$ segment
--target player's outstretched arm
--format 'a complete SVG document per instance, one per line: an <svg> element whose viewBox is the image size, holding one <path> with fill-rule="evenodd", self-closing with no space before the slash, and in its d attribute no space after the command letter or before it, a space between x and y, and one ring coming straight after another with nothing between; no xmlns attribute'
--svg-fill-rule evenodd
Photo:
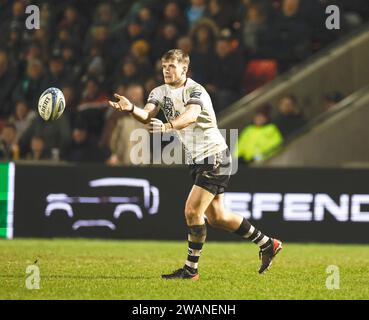
<svg viewBox="0 0 369 320"><path fill-rule="evenodd" d="M186 106L186 111L179 116L175 119L170 122L164 124L161 120L154 118L151 119L149 127L149 132L168 132L173 129L180 130L185 128L190 125L196 121L201 112L201 106L196 104L191 104Z"/></svg>
<svg viewBox="0 0 369 320"><path fill-rule="evenodd" d="M109 105L116 109L120 111L127 111L131 113L135 119L141 122L142 123L146 124L150 122L151 118L155 117L159 111L160 108L151 103L146 104L144 109L139 108L129 101L126 97L118 95L119 94L114 94L115 98L119 99L118 100L117 102L109 101Z"/></svg>
<svg viewBox="0 0 369 320"><path fill-rule="evenodd" d="M180 130L185 128L190 125L196 122L197 119L201 112L201 106L197 104L191 104L186 106L186 111L179 116L171 122L172 125L174 129Z"/></svg>

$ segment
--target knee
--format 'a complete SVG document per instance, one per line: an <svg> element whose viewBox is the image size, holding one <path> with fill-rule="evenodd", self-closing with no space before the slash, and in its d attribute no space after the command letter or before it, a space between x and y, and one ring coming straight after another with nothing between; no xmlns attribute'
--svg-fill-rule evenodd
<svg viewBox="0 0 369 320"><path fill-rule="evenodd" d="M190 204L186 204L185 209L185 216L188 224L189 223L191 226L192 222L192 221L196 221L199 217L200 216L198 212L195 207Z"/></svg>
<svg viewBox="0 0 369 320"><path fill-rule="evenodd" d="M208 214L207 213L208 223L214 227L222 227L224 224L226 220L226 217L224 212L222 211L215 211L217 212L212 212L212 214Z"/></svg>

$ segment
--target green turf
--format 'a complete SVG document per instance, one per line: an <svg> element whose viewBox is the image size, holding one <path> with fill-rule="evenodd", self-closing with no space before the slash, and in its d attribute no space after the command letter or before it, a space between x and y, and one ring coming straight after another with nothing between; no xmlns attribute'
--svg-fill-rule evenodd
<svg viewBox="0 0 369 320"><path fill-rule="evenodd" d="M247 243L222 243L210 242L205 245L200 261L200 281L165 281L160 279L160 273L171 271L182 265L187 251L186 242L122 241L84 240L80 239L66 240L39 240L17 239L17 240L0 240L0 299L369 299L369 246L351 245L291 244L284 244L284 248L274 261L272 268L264 276L256 273L259 266L258 251L254 244ZM28 290L25 285L27 265L33 264L36 259L40 270L41 281L39 290ZM326 268L330 265L339 266L340 280L340 288L336 290L327 290L326 285Z"/></svg>

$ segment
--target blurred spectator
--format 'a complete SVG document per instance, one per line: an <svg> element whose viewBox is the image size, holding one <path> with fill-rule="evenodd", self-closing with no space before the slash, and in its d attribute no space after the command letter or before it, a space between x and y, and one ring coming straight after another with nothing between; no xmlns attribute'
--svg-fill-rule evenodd
<svg viewBox="0 0 369 320"><path fill-rule="evenodd" d="M81 79L84 83L91 77L95 78L101 83L106 82L105 73L106 69L105 66L105 62L108 60L104 56L102 48L98 45L94 45L89 48L88 56L84 60L84 64L83 69L84 73Z"/></svg>
<svg viewBox="0 0 369 320"><path fill-rule="evenodd" d="M154 61L161 58L162 55L166 52L174 48L175 47L178 35L178 31L176 25L172 23L166 23L162 28L156 38L153 46L152 55Z"/></svg>
<svg viewBox="0 0 369 320"><path fill-rule="evenodd" d="M101 162L105 160L102 153L98 147L97 144L89 134L87 126L82 122L77 123L73 129L72 140L71 144L67 147L66 154L66 160L73 162Z"/></svg>
<svg viewBox="0 0 369 320"><path fill-rule="evenodd" d="M57 54L54 54L54 55L50 57L47 71L44 78L44 85L42 85L46 88L50 87L54 87L61 88L64 84L68 82L69 75L65 73L65 69L64 62L61 55Z"/></svg>
<svg viewBox="0 0 369 320"><path fill-rule="evenodd" d="M122 64L120 68L118 67L116 72L115 79L115 87L119 85L120 84L127 85L131 83L141 82L142 78L141 79L142 75L139 74L137 68L136 64L131 60L133 59L125 59Z"/></svg>
<svg viewBox="0 0 369 320"><path fill-rule="evenodd" d="M92 38L92 45L94 45L101 48L106 48L110 47L109 42L109 30L107 26L103 24L98 24L100 25L96 25L91 28Z"/></svg>
<svg viewBox="0 0 369 320"><path fill-rule="evenodd" d="M0 160L5 161L14 161L19 160L20 156L20 151L17 138L17 133L16 128L13 124L7 123L4 127L1 133L0 142Z"/></svg>
<svg viewBox="0 0 369 320"><path fill-rule="evenodd" d="M132 44L128 58L132 59L132 60L135 64L136 65L138 70L137 70L139 74L141 74L143 78L147 78L153 72L153 68L149 58L148 56L151 48L150 47L149 43L145 40L141 39L136 41Z"/></svg>
<svg viewBox="0 0 369 320"><path fill-rule="evenodd" d="M9 122L13 124L16 128L17 133L18 135L18 139L20 139L21 138L23 134L31 124L34 119L35 119L36 115L36 111L32 110L29 110L29 108L26 102L21 100L16 102L15 107L15 111L13 115L9 118Z"/></svg>
<svg viewBox="0 0 369 320"><path fill-rule="evenodd" d="M214 51L216 39L218 36L219 30L213 21L204 18L196 24L191 33L192 42L193 48L192 53L190 57L191 61L190 67L193 75L193 79L205 85L211 81L211 74L215 61L215 55Z"/></svg>
<svg viewBox="0 0 369 320"><path fill-rule="evenodd" d="M145 105L145 100L144 89L141 84L136 83L132 83L134 84L129 85L126 90L126 97L133 103L137 106L141 108L143 108Z"/></svg>
<svg viewBox="0 0 369 320"><path fill-rule="evenodd" d="M26 74L19 82L13 93L13 101L16 101L20 99L25 100L32 110L36 110L38 104L38 100L42 92L46 89L44 81L43 72L43 63L39 60L36 59L28 61L27 66Z"/></svg>
<svg viewBox="0 0 369 320"><path fill-rule="evenodd" d="M334 92L327 93L323 98L323 111L327 111L333 107L338 103L344 99L344 95L341 92L337 91L332 91Z"/></svg>
<svg viewBox="0 0 369 320"><path fill-rule="evenodd" d="M311 1L301 1L301 14L304 19L309 26L312 32L312 51L315 52L319 50L324 46L325 46L332 40L338 36L340 32L333 31L327 29L325 23L327 16L325 10L328 5L323 4L324 0L315 0Z"/></svg>
<svg viewBox="0 0 369 320"><path fill-rule="evenodd" d="M65 98L66 106L65 112L69 114L73 114L77 112L77 104L79 100L78 93L77 94L78 90L72 86L72 85L68 84L61 88L61 89Z"/></svg>
<svg viewBox="0 0 369 320"><path fill-rule="evenodd" d="M124 116L124 112L122 112L112 108L109 108L106 114L104 125L101 136L99 142L99 147L105 150L105 149L109 149L110 151L110 142L112 133L117 123L118 119ZM126 88L124 85L119 85L115 88L114 93L116 93L119 95L125 96L129 96L130 92L127 88L135 85L136 84L131 84ZM141 105L136 101L132 99L131 101L135 103L137 105Z"/></svg>
<svg viewBox="0 0 369 320"><path fill-rule="evenodd" d="M67 74L69 79L67 79L73 83L76 83L78 78L81 74L81 65L79 62L79 55L78 50L74 45L70 44L66 44L62 46L61 51L61 55L63 60L65 73Z"/></svg>
<svg viewBox="0 0 369 320"><path fill-rule="evenodd" d="M186 13L186 17L190 28L200 19L205 15L206 5L206 0L190 0L191 5L187 8Z"/></svg>
<svg viewBox="0 0 369 320"><path fill-rule="evenodd" d="M150 136L148 132L146 127L142 124L138 123L128 115L125 115L119 119L116 126L113 131L111 139L111 157L108 159L107 164L112 165L140 165L149 163L151 155L150 144ZM138 141L134 141L132 134L137 133L136 129L140 129L148 134ZM138 145L139 145L142 152L140 154L136 154L131 152L133 148ZM139 159L146 159L142 161Z"/></svg>
<svg viewBox="0 0 369 320"><path fill-rule="evenodd" d="M256 113L253 119L253 124L249 125L241 132L234 155L236 158L240 158L243 162L248 163L254 161L261 161L271 156L283 142L282 136L277 126L270 122L270 106L266 106L259 109Z"/></svg>
<svg viewBox="0 0 369 320"><path fill-rule="evenodd" d="M47 30L48 29L37 29L39 30L35 30L32 39L32 44L38 47L40 52L39 56L34 58L39 58L44 61L48 60L48 55L50 51L49 44L49 36Z"/></svg>
<svg viewBox="0 0 369 320"><path fill-rule="evenodd" d="M206 12L205 12L204 16L209 18L215 22L220 29L231 28L235 13L234 6L234 4L229 4L229 1L221 0L209 0Z"/></svg>
<svg viewBox="0 0 369 320"><path fill-rule="evenodd" d="M50 7L50 3L45 2L43 3L42 3L40 7L40 29L37 30L49 30L53 28L53 24L55 20L55 17Z"/></svg>
<svg viewBox="0 0 369 320"><path fill-rule="evenodd" d="M16 77L12 69L9 64L8 54L4 51L0 50L0 118L7 118L11 114L12 110L12 92L15 85Z"/></svg>
<svg viewBox="0 0 369 320"><path fill-rule="evenodd" d="M25 63L29 63L29 62L34 60L38 60L42 61L43 57L42 55L42 51L40 45L34 42L31 42L28 46L24 48L24 57Z"/></svg>
<svg viewBox="0 0 369 320"><path fill-rule="evenodd" d="M53 150L53 149L58 150L61 158L63 158L65 154L65 150L70 140L71 136L71 132L70 125L68 117L63 116L56 121L45 121L40 117L36 117L31 124L25 131L22 136L19 142L21 149L21 155L23 156L27 154L30 150L32 136L39 136L43 138L45 146L46 151L49 152Z"/></svg>
<svg viewBox="0 0 369 320"><path fill-rule="evenodd" d="M128 53L131 46L136 40L145 39L145 34L143 28L140 23L139 19L135 17L131 17L128 22L126 28L119 34L115 38L111 47L112 57L116 59L121 59L121 57L125 57Z"/></svg>
<svg viewBox="0 0 369 320"><path fill-rule="evenodd" d="M152 10L148 7L143 7L139 10L138 17L139 21L141 26L142 26L142 32L144 35L146 39L150 39L154 34L156 30L158 22L156 17L153 14Z"/></svg>
<svg viewBox="0 0 369 320"><path fill-rule="evenodd" d="M260 47L268 31L266 22L267 16L262 10L261 6L253 5L249 6L242 28L242 41L247 55L251 58L255 57L260 51Z"/></svg>
<svg viewBox="0 0 369 320"><path fill-rule="evenodd" d="M125 96L134 104L139 107L143 108L145 104L145 91L142 85L137 83L133 83L125 87L120 85L116 88L115 93ZM111 132L114 128L116 124L117 119L123 116L126 113L111 108L108 110L107 117L105 123L101 141L101 144L108 146L110 143Z"/></svg>
<svg viewBox="0 0 369 320"><path fill-rule="evenodd" d="M104 108L108 106L108 101L109 99L106 93L102 90L98 80L92 77L86 81L85 86L82 92L80 105L79 103L78 108L77 106L78 111L83 111L87 109L99 109Z"/></svg>
<svg viewBox="0 0 369 320"><path fill-rule="evenodd" d="M68 33L69 37L69 42L76 44L80 42L80 39L84 39L84 33L86 29L86 23L83 15L78 12L77 8L72 5L69 5L65 8L63 17L60 22L58 28L60 31L64 31Z"/></svg>
<svg viewBox="0 0 369 320"><path fill-rule="evenodd" d="M111 156L107 163L110 165L131 165L139 162L139 159L135 158L133 153L131 156L131 151L134 146L138 144L142 147L142 157L146 158L149 162L150 158L150 140L143 139L142 141L134 141L131 136L135 129L141 129L146 131L148 137L149 135L145 125L137 121L127 113L120 112L121 115L117 119L117 116L111 119L111 123L116 123L116 124L111 134L110 142L111 152ZM143 87L137 84L135 84L128 87L126 93L126 97L132 101L137 107L143 108L145 103L144 100L144 91Z"/></svg>
<svg viewBox="0 0 369 320"><path fill-rule="evenodd" d="M22 36L23 32L22 31L22 27L16 24L11 26L9 33L4 33L3 38L2 40L0 35L0 45L2 45L2 47L6 49L9 54L10 57L12 57L12 64L17 67L20 63L21 58L22 50L24 46L24 43L22 43Z"/></svg>
<svg viewBox="0 0 369 320"><path fill-rule="evenodd" d="M183 34L187 33L188 26L187 23L186 19L183 14L183 12L180 7L178 3L174 1L169 1L165 6L163 11L164 15L163 16L163 20L162 24L173 24L175 25L179 35L183 35Z"/></svg>
<svg viewBox="0 0 369 320"><path fill-rule="evenodd" d="M109 28L105 25L101 24L99 25L95 25L90 28L90 34L85 44L85 48L84 52L89 55L87 67L87 72L91 73L90 67L96 69L91 72L94 72L94 76L99 78L104 79L105 74L105 64L111 63L111 55L112 39L109 35Z"/></svg>
<svg viewBox="0 0 369 320"><path fill-rule="evenodd" d="M75 40L71 34L71 33L72 32L65 28L58 30L56 34L57 36L53 43L53 53L59 54L64 46L65 46L70 44L78 46L77 45L81 46L81 45L76 39Z"/></svg>
<svg viewBox="0 0 369 320"><path fill-rule="evenodd" d="M9 19L7 24L4 23L4 29L2 29L2 32L8 33L10 28L17 25L20 26L24 26L25 22L25 2L20 0L17 0L13 2L12 9L12 14Z"/></svg>
<svg viewBox="0 0 369 320"><path fill-rule="evenodd" d="M297 98L293 95L289 94L281 98L278 105L278 113L274 121L278 127L282 134L284 138L286 138L297 131L306 124L306 120L302 113L297 106Z"/></svg>
<svg viewBox="0 0 369 320"><path fill-rule="evenodd" d="M302 61L304 59L312 52L311 43L311 28L302 17L300 13L300 0L283 0L281 11L278 14L271 28L272 38L270 42L272 46L269 53L271 56L277 58L282 72L288 70L292 65Z"/></svg>
<svg viewBox="0 0 369 320"><path fill-rule="evenodd" d="M100 55L95 55L91 60L87 67L86 73L85 74L82 79L94 77L94 78L98 79L99 82L102 83L105 81L105 62L104 64L105 59L104 57Z"/></svg>
<svg viewBox="0 0 369 320"><path fill-rule="evenodd" d="M50 160L51 156L50 151L45 149L45 144L44 140L41 136L35 135L31 138L31 143L30 150L27 154L25 158L27 160L39 161L40 160Z"/></svg>
<svg viewBox="0 0 369 320"><path fill-rule="evenodd" d="M241 95L242 73L243 73L244 65L243 60L239 52L232 49L230 39L226 38L218 38L216 45L216 55L215 62L212 69L212 76L207 87L214 98L215 111L219 112L237 100Z"/></svg>
<svg viewBox="0 0 369 320"><path fill-rule="evenodd" d="M96 13L96 15L94 19L94 24L99 25L99 24L107 26L109 30L114 28L117 23L117 17L115 12L111 4L106 2L102 2L97 8Z"/></svg>
<svg viewBox="0 0 369 320"><path fill-rule="evenodd" d="M88 126L89 134L94 135L95 139L99 137L102 131L104 122L105 113L108 106L108 102L109 98L107 94L101 87L97 79L93 78L88 79L82 92L80 104L77 107L78 115Z"/></svg>
<svg viewBox="0 0 369 320"><path fill-rule="evenodd" d="M193 45L192 40L190 36L182 36L177 40L177 44L176 47L181 50L185 53L189 55L191 58L191 54L193 49Z"/></svg>

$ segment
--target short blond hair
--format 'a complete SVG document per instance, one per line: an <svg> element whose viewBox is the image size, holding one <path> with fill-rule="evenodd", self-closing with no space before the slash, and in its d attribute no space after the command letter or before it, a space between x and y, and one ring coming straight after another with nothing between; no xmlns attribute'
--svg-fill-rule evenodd
<svg viewBox="0 0 369 320"><path fill-rule="evenodd" d="M173 49L168 51L162 56L161 60L164 61L166 61L174 59L178 61L180 63L182 63L188 66L189 66L190 62L190 59L188 54L184 52L180 49Z"/></svg>

